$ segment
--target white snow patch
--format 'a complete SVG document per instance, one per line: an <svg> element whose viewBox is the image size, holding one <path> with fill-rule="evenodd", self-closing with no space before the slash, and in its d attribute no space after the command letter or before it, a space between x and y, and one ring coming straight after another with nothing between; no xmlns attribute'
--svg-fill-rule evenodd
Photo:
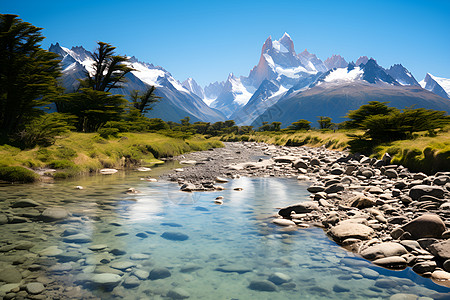
<svg viewBox="0 0 450 300"><path fill-rule="evenodd" d="M270 96L268 99L274 98L280 96L288 91L289 89L283 86L280 86L279 90Z"/></svg>
<svg viewBox="0 0 450 300"><path fill-rule="evenodd" d="M243 106L243 105L247 104L247 103L253 94L254 91L252 92L247 89L242 83L240 79L233 76L232 75L229 79L232 85L232 93L233 93L235 97L234 101L238 104Z"/></svg>
<svg viewBox="0 0 450 300"><path fill-rule="evenodd" d="M170 77L172 76L168 77L168 81L178 90L183 92L190 93L187 89L182 86L179 82L172 77Z"/></svg>
<svg viewBox="0 0 450 300"><path fill-rule="evenodd" d="M278 41L273 41L273 43L272 44L274 49L282 53L287 53L290 51L287 48Z"/></svg>
<svg viewBox="0 0 450 300"><path fill-rule="evenodd" d="M359 68L360 67L355 67L354 69L349 72L347 68L339 68L333 71L327 76L325 77L324 81L327 82L343 82L341 81L348 82L355 81L361 79L364 72L364 71Z"/></svg>
<svg viewBox="0 0 450 300"><path fill-rule="evenodd" d="M450 97L450 79L434 76L429 73L428 73L432 79L436 81L445 91Z"/></svg>
<svg viewBox="0 0 450 300"><path fill-rule="evenodd" d="M268 54L264 53L266 54L263 54L263 56L269 65L270 66L273 68L275 67L275 64L272 57Z"/></svg>
<svg viewBox="0 0 450 300"><path fill-rule="evenodd" d="M208 106L211 106L211 103L215 101L216 99L217 98L210 99L205 97L205 98L202 99L204 103L205 102Z"/></svg>
<svg viewBox="0 0 450 300"><path fill-rule="evenodd" d="M421 87L425 89L426 84L425 80L423 80L419 82L419 84Z"/></svg>
<svg viewBox="0 0 450 300"><path fill-rule="evenodd" d="M159 77L163 77L165 76L165 72L161 70L157 69L151 69L140 63L134 63L130 65L136 70L132 71L133 75L134 75L144 82L144 83L158 87L162 86L157 83L158 76Z"/></svg>

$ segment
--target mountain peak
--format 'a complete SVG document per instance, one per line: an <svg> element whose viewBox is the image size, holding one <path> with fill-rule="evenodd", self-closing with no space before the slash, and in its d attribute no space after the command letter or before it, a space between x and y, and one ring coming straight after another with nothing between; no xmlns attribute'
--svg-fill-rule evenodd
<svg viewBox="0 0 450 300"><path fill-rule="evenodd" d="M325 66L329 69L338 68L344 68L348 66L348 64L344 58L342 56L338 55L332 55L331 57L327 58L324 62Z"/></svg>
<svg viewBox="0 0 450 300"><path fill-rule="evenodd" d="M295 53L294 46L293 42L290 36L285 32L283 36L277 41L282 45L291 53Z"/></svg>
<svg viewBox="0 0 450 300"><path fill-rule="evenodd" d="M360 66L362 64L366 64L369 60L367 56L362 56L358 58L355 64L356 66Z"/></svg>

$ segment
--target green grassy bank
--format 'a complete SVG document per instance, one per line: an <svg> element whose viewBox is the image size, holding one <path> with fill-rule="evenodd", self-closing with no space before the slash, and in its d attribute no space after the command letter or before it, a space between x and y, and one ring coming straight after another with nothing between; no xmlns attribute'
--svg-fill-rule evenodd
<svg viewBox="0 0 450 300"><path fill-rule="evenodd" d="M29 169L48 168L57 169L57 172L52 175L56 178L65 178L85 173L94 172L102 168L128 168L138 166L150 166L161 162L159 158L169 157L192 151L198 151L216 147L222 147L223 143L216 139L206 139L200 136L195 136L185 139L175 138L156 133L124 133L118 138L103 139L97 133L80 133L72 132L66 136L57 139L54 145L47 147L36 147L32 149L24 150L7 145L0 146L0 181L30 182L37 179L36 174Z"/></svg>

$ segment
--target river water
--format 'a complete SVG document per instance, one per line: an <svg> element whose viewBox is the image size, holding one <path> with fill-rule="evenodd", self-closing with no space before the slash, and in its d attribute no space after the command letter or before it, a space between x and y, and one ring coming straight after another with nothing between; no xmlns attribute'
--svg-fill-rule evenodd
<svg viewBox="0 0 450 300"><path fill-rule="evenodd" d="M92 176L58 182L27 185L0 185L0 199L9 204L24 198L31 199L47 207L56 206L65 208L72 215L61 223L28 222L0 225L1 241L11 243L26 240L36 245L28 250L18 250L16 254L31 258L34 267L25 272L26 281L47 281L47 288L66 297L83 298L90 294L106 299L243 299L386 299L397 294L411 294L422 297L450 299L450 289L437 285L430 280L419 276L411 270L393 271L377 267L341 248L328 238L320 227L287 231L270 223L278 208L309 199L307 185L294 179L268 178L240 178L224 184L224 191L188 193L180 192L177 184L163 181L149 182L141 179L147 175L157 176L164 168L156 168L155 171L118 173L110 176ZM92 282L95 275L103 273L120 275L120 282L104 285ZM128 195L124 192L131 186L140 192ZM214 204L214 198L223 196L223 205ZM0 259L15 253L0 253ZM26 262L17 266L26 269ZM77 233L80 239L71 239ZM233 188L244 188L240 192ZM82 190L74 189L82 185Z"/></svg>

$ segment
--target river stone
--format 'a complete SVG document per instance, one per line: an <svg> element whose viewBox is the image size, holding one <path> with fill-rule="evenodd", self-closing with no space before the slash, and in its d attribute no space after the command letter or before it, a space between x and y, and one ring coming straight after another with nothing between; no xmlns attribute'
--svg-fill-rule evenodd
<svg viewBox="0 0 450 300"><path fill-rule="evenodd" d="M0 213L0 225L3 225L8 223L8 219L7 215Z"/></svg>
<svg viewBox="0 0 450 300"><path fill-rule="evenodd" d="M146 260L150 258L150 256L146 254L136 253L138 254L134 254L130 255L130 259L133 260Z"/></svg>
<svg viewBox="0 0 450 300"><path fill-rule="evenodd" d="M334 184L328 187L324 190L325 193L330 194L336 193L342 191L344 191L345 188L344 187L341 183L336 183L338 184Z"/></svg>
<svg viewBox="0 0 450 300"><path fill-rule="evenodd" d="M436 270L438 271L435 271L431 274L432 278L437 280L440 281L450 281L450 273L445 271L440 270Z"/></svg>
<svg viewBox="0 0 450 300"><path fill-rule="evenodd" d="M408 253L404 246L398 243L392 242L383 242L385 243L378 244L370 247L364 250L360 253L362 257L363 257L369 260L374 260L386 257L395 256L400 256Z"/></svg>
<svg viewBox="0 0 450 300"><path fill-rule="evenodd" d="M149 275L149 272L148 272L144 270L139 269L135 269L133 272L133 276L134 275L141 280L145 280L148 279Z"/></svg>
<svg viewBox="0 0 450 300"><path fill-rule="evenodd" d="M365 189L365 190L370 193L373 194L380 194L384 193L383 189L377 186L370 186Z"/></svg>
<svg viewBox="0 0 450 300"><path fill-rule="evenodd" d="M308 192L313 193L323 192L325 189L325 187L323 186L319 186L311 185L313 186L309 186L307 189Z"/></svg>
<svg viewBox="0 0 450 300"><path fill-rule="evenodd" d="M266 280L253 280L255 281L251 281L248 287L248 288L253 290L260 291L273 292L277 290L276 285L270 281Z"/></svg>
<svg viewBox="0 0 450 300"><path fill-rule="evenodd" d="M341 284L338 283L333 286L333 291L338 293L345 292L349 292L350 290L350 289Z"/></svg>
<svg viewBox="0 0 450 300"><path fill-rule="evenodd" d="M253 270L239 264L230 264L228 265L222 266L215 269L217 271L223 272L226 273L236 273L241 274L245 273L250 272Z"/></svg>
<svg viewBox="0 0 450 300"><path fill-rule="evenodd" d="M436 269L437 265L435 261L423 261L425 262L421 262L417 263L412 267L413 271L419 274L423 274L428 272L432 272Z"/></svg>
<svg viewBox="0 0 450 300"><path fill-rule="evenodd" d="M339 224L331 228L328 232L337 242L341 242L346 239L351 238L355 238L363 240L369 239L374 233L373 229L365 225L356 223L352 223L348 222L348 223Z"/></svg>
<svg viewBox="0 0 450 300"><path fill-rule="evenodd" d="M14 248L16 250L28 250L34 247L35 245L36 244L30 241L22 241L15 245Z"/></svg>
<svg viewBox="0 0 450 300"><path fill-rule="evenodd" d="M28 293L33 294L38 294L44 291L45 289L44 285L42 283L38 282L31 282L26 285L26 289Z"/></svg>
<svg viewBox="0 0 450 300"><path fill-rule="evenodd" d="M373 279L375 279L379 277L379 273L377 271L370 269L366 267L362 267L364 268L361 268L360 273L364 278Z"/></svg>
<svg viewBox="0 0 450 300"><path fill-rule="evenodd" d="M288 275L280 272L276 272L269 276L268 280L272 282L277 285L280 285L284 283L290 282L293 279Z"/></svg>
<svg viewBox="0 0 450 300"><path fill-rule="evenodd" d="M308 213L319 209L319 207L317 203L312 201L304 201L306 202L301 202L284 208L280 209L278 213L281 216L285 218L289 218L291 214L292 210L293 211L298 214L304 213Z"/></svg>
<svg viewBox="0 0 450 300"><path fill-rule="evenodd" d="M167 297L173 299L186 299L190 297L190 294L185 290L181 288L178 287L171 290L167 293Z"/></svg>
<svg viewBox="0 0 450 300"><path fill-rule="evenodd" d="M225 183L229 181L228 179L221 177L216 177L214 180L219 183Z"/></svg>
<svg viewBox="0 0 450 300"><path fill-rule="evenodd" d="M48 208L43 211L40 218L45 222L49 222L56 221L64 219L68 217L68 213L65 209L56 207L50 207L52 208Z"/></svg>
<svg viewBox="0 0 450 300"><path fill-rule="evenodd" d="M419 297L417 295L411 294L402 293L398 293L393 295L388 299L391 300L417 300ZM422 299L425 300L429 298L422 297L426 299Z"/></svg>
<svg viewBox="0 0 450 300"><path fill-rule="evenodd" d="M135 276L130 276L124 280L123 285L126 288L131 288L136 287L140 285L140 280Z"/></svg>
<svg viewBox="0 0 450 300"><path fill-rule="evenodd" d="M389 169L385 171L384 174L387 178L392 179L394 179L398 177L398 173L395 170Z"/></svg>
<svg viewBox="0 0 450 300"><path fill-rule="evenodd" d="M393 268L397 269L401 268L405 268L407 264L406 260L402 257L398 256L389 256L391 257L386 257L374 260L373 262L374 264L388 268Z"/></svg>
<svg viewBox="0 0 450 300"><path fill-rule="evenodd" d="M135 265L133 262L129 261L118 261L120 262L115 262L112 264L111 265L112 268L124 271L125 270L129 268L134 267Z"/></svg>
<svg viewBox="0 0 450 300"><path fill-rule="evenodd" d="M56 246L50 246L39 252L39 255L44 256L55 256L59 255L63 253L63 250L60 249Z"/></svg>
<svg viewBox="0 0 450 300"><path fill-rule="evenodd" d="M272 220L272 222L273 223L280 226L294 226L297 224L293 222L293 221L285 219L276 219Z"/></svg>
<svg viewBox="0 0 450 300"><path fill-rule="evenodd" d="M297 160L299 158L295 156L285 155L286 156L282 156L274 157L273 160L277 163L291 163Z"/></svg>
<svg viewBox="0 0 450 300"><path fill-rule="evenodd" d="M190 262L188 263L187 263L180 268L180 272L185 273L189 273L198 270L202 268L200 265Z"/></svg>
<svg viewBox="0 0 450 300"><path fill-rule="evenodd" d="M446 240L429 245L428 249L432 254L441 258L444 260L449 260L450 258L450 239Z"/></svg>
<svg viewBox="0 0 450 300"><path fill-rule="evenodd" d="M371 207L375 205L376 201L372 199L362 195L356 195L358 196L351 197L348 201L352 207L355 207L360 209L367 208Z"/></svg>
<svg viewBox="0 0 450 300"><path fill-rule="evenodd" d="M435 186L423 185L416 185L411 188L409 192L409 196L414 200L419 200L420 197L424 195L429 195L438 198L443 198L444 194L444 190L440 187Z"/></svg>
<svg viewBox="0 0 450 300"><path fill-rule="evenodd" d="M71 235L63 238L63 241L67 243L87 243L91 242L91 237L81 233L73 235Z"/></svg>
<svg viewBox="0 0 450 300"><path fill-rule="evenodd" d="M104 244L98 244L96 245L92 245L88 247L89 250L94 251L98 251L106 249L108 246Z"/></svg>
<svg viewBox="0 0 450 300"><path fill-rule="evenodd" d="M71 264L72 263L58 263L54 265L53 265L50 267L48 269L49 272L57 273L61 273L71 271L73 268Z"/></svg>
<svg viewBox="0 0 450 300"><path fill-rule="evenodd" d="M99 273L101 274L97 274L93 275L91 279L93 283L101 285L110 286L114 286L120 283L121 279L121 276L117 274L107 273Z"/></svg>
<svg viewBox="0 0 450 300"><path fill-rule="evenodd" d="M165 232L160 236L163 238L168 240L177 241L184 241L188 239L189 237L189 236L183 233L179 232Z"/></svg>
<svg viewBox="0 0 450 300"><path fill-rule="evenodd" d="M308 169L308 167L307 163L302 160L297 160L293 162L293 167L297 169Z"/></svg>
<svg viewBox="0 0 450 300"><path fill-rule="evenodd" d="M9 266L2 269L0 273L0 281L2 281L8 283L19 283L22 279L22 275L16 268L12 266Z"/></svg>
<svg viewBox="0 0 450 300"><path fill-rule="evenodd" d="M180 188L181 191L191 192L196 190L196 188L194 184L190 183L184 183Z"/></svg>
<svg viewBox="0 0 450 300"><path fill-rule="evenodd" d="M410 232L412 239L429 238L441 238L442 234L446 228L444 223L438 215L432 214L425 214L400 227L406 232Z"/></svg>
<svg viewBox="0 0 450 300"><path fill-rule="evenodd" d="M40 205L39 203L33 200L29 199L24 199L17 201L12 204L11 207L14 208L20 208L31 207L35 207Z"/></svg>
<svg viewBox="0 0 450 300"><path fill-rule="evenodd" d="M166 268L162 267L157 267L159 268L155 268L149 273L149 277L147 277L151 280L154 280L163 279L171 276L171 272Z"/></svg>

